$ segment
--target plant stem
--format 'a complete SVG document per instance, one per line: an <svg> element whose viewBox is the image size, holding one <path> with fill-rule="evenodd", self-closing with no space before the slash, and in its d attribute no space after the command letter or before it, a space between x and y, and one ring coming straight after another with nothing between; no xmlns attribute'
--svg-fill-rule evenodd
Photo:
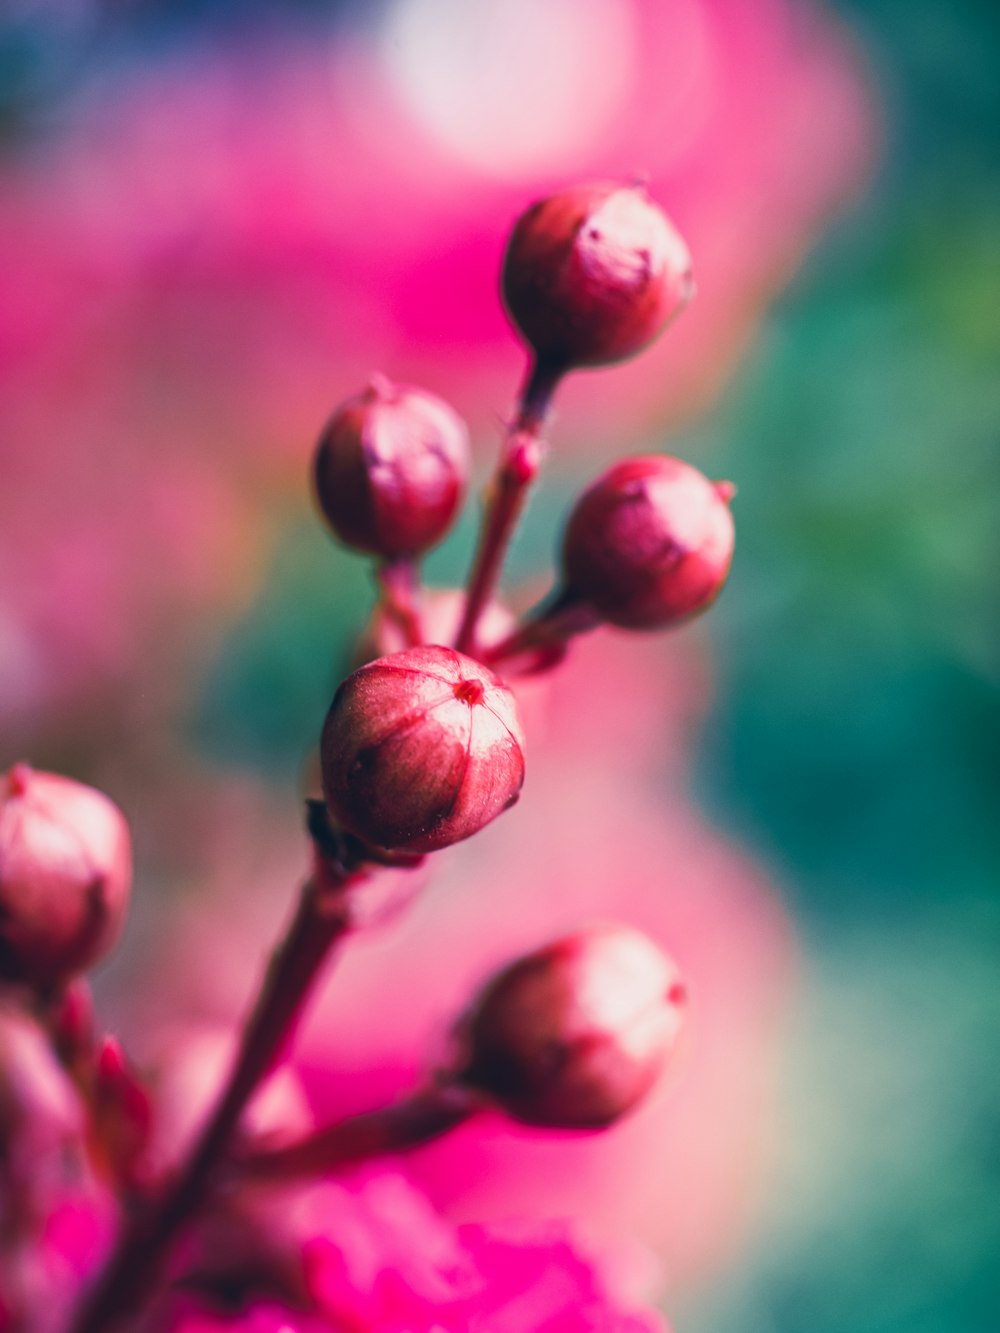
<svg viewBox="0 0 1000 1333"><path fill-rule="evenodd" d="M295 1143L279 1148L250 1153L237 1162L241 1174L256 1180L284 1180L329 1174L341 1167L377 1156L401 1152L436 1139L468 1120L482 1105L481 1097L457 1086L432 1084L389 1106L352 1116L312 1133Z"/></svg>
<svg viewBox="0 0 1000 1333"><path fill-rule="evenodd" d="M244 1030L240 1048L227 1085L185 1164L152 1207L136 1216L72 1325L73 1333L106 1333L134 1315L146 1296L156 1289L156 1280L182 1227L201 1210L213 1186L216 1168L223 1159L244 1108L262 1079L273 1067L293 1029L312 983L335 943L351 929L346 887L365 872L345 870L338 885L314 876L303 886L297 912L283 941L272 958L257 1001Z"/></svg>
<svg viewBox="0 0 1000 1333"><path fill-rule="evenodd" d="M406 647L416 647L424 641L418 605L419 583L416 566L411 558L400 558L385 561L378 567L376 575L385 611L403 635Z"/></svg>
<svg viewBox="0 0 1000 1333"><path fill-rule="evenodd" d="M530 366L520 396L518 410L504 437L500 460L489 491L477 550L469 578L465 608L455 644L458 651L475 654L477 648L476 633L479 619L493 592L513 530L526 501L528 489L538 473L544 453L540 432L556 388L564 371L536 361Z"/></svg>
<svg viewBox="0 0 1000 1333"><path fill-rule="evenodd" d="M586 603L581 601L571 592L562 589L534 611L509 635L485 651L485 663L491 667L531 652L540 654L540 666L543 668L560 660L570 639L595 628L601 623L599 615ZM538 670L539 666L529 666L527 670Z"/></svg>

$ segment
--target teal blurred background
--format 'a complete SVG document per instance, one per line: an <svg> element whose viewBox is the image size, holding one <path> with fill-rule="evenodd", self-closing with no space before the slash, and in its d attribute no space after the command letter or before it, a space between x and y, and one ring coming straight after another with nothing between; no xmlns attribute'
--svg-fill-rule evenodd
<svg viewBox="0 0 1000 1333"><path fill-rule="evenodd" d="M707 1282L671 1294L677 1333L995 1333L1000 1327L1000 1067L995 1054L999 1018L1000 753L997 496L1000 479L1000 10L987 0L860 0L827 5L850 30L877 105L882 137L869 185L818 240L786 289L768 307L722 399L652 441L737 481L738 555L730 586L710 620L716 696L700 742L695 788L705 811L758 855L779 885L802 943L782 1047L778 1132L765 1195L741 1258ZM326 541L289 485L269 508L270 546L255 574L260 585L228 619L224 636L184 659L178 690L188 702L167 708L188 746L208 762L244 765L283 790L298 775L305 741L330 682L328 642L361 620L368 590L364 571L342 559L333 584ZM76 6L50 7L44 26L21 4L0 18L0 108L7 152L21 154L94 52L76 39ZM123 6L110 17L108 64L177 43L213 26L314 21L331 7L188 2ZM550 531L589 464L559 466L516 552L515 573L531 574L551 561ZM39 728L38 751L65 766L96 748L87 732L51 734ZM432 577L469 550L472 516L431 563Z"/></svg>
<svg viewBox="0 0 1000 1333"><path fill-rule="evenodd" d="M992 4L867 2L837 6L860 39L884 109L886 141L879 173L859 205L829 233L767 318L759 340L722 408L701 425L721 466L740 476L740 551L729 596L713 621L721 696L701 753L701 793L717 815L751 841L778 871L805 943L801 990L784 1059L787 1130L753 1255L677 1319L686 1329L884 1333L986 1333L1000 1327L1000 1138L1000 1070L994 1053L1000 1004L1000 839L1000 620L997 486L1000 481L1000 78L1000 10Z"/></svg>

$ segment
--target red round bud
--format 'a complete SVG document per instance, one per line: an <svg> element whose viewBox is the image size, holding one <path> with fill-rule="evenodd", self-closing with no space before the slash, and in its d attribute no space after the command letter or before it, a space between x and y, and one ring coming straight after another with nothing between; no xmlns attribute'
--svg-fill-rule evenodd
<svg viewBox="0 0 1000 1333"><path fill-rule="evenodd" d="M517 220L505 254L501 280L502 296L511 319L540 361L559 369L606 364L626 359L648 344L693 297L694 287L690 255L682 238L640 185L593 184L570 188L533 205Z"/></svg>
<svg viewBox="0 0 1000 1333"><path fill-rule="evenodd" d="M512 692L488 668L448 647L424 646L383 657L360 668L340 685L326 719L321 740L323 789L332 819L367 843L384 849L429 852L471 836L517 800L524 778L523 735Z"/></svg>
<svg viewBox="0 0 1000 1333"><path fill-rule="evenodd" d="M468 1055L461 1081L488 1093L508 1114L525 1123L560 1128L598 1128L609 1124L638 1105L661 1072L673 1048L682 1019L686 996L676 965L637 929L606 923L572 934L510 965L489 984L463 1022L460 1035Z"/></svg>
<svg viewBox="0 0 1000 1333"><path fill-rule="evenodd" d="M314 462L315 492L321 509L336 537L351 547L388 558L414 556L438 542L448 531L463 496L469 471L469 450L466 426L446 402L420 389L392 384L382 376L373 376L367 388L336 410L320 438Z"/></svg>
<svg viewBox="0 0 1000 1333"><path fill-rule="evenodd" d="M60 982L92 965L111 949L121 929L130 893L132 870L131 842L127 823L118 808L102 793L64 777L34 771L25 764L16 764L0 782L0 979L44 986Z"/></svg>
<svg viewBox="0 0 1000 1333"><path fill-rule="evenodd" d="M568 592L593 607L606 622L627 629L654 629L668 627L708 607L724 585L732 559L735 532L728 503L734 491L728 483L713 483L696 469L672 457L651 454L617 463L580 497L571 514L563 541L563 577Z"/></svg>

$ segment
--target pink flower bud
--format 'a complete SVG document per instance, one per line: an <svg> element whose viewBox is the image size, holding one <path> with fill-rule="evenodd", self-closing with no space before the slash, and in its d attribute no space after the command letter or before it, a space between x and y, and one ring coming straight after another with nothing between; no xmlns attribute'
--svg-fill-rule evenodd
<svg viewBox="0 0 1000 1333"><path fill-rule="evenodd" d="M649 200L643 187L593 184L570 188L533 205L517 220L505 255L501 282L503 299L512 320L541 362L560 368L607 364L625 359L645 347L690 300L695 292L690 257L685 243L663 212Z"/></svg>
<svg viewBox="0 0 1000 1333"><path fill-rule="evenodd" d="M110 949L120 932L128 902L132 872L131 841L126 821L116 806L100 792L61 776L33 771L25 764L16 764L0 782L0 978L41 986L60 982L92 965Z"/></svg>
<svg viewBox="0 0 1000 1333"><path fill-rule="evenodd" d="M571 514L563 542L563 576L568 593L592 606L606 622L626 629L655 629L670 626L705 608L716 598L726 580L733 553L734 529L729 504L734 489L727 483L714 483L682 461L661 454L628 459L614 466L580 497Z"/></svg>
<svg viewBox="0 0 1000 1333"><path fill-rule="evenodd" d="M513 1117L530 1124L561 1128L598 1128L609 1124L635 1107L652 1086L671 1053L680 1026L686 997L676 966L646 936L629 927L606 923L572 934L510 965L487 986L462 1024L461 1037L468 1055L461 1079L489 1094Z"/></svg>
<svg viewBox="0 0 1000 1333"><path fill-rule="evenodd" d="M92 1151L102 1164L107 1177L131 1188L141 1187L148 1179L148 1163L145 1159L152 1139L154 1124L154 1108L151 1096L134 1067L130 1064L118 1039L109 1035L104 1037L97 1049L90 1092Z"/></svg>
<svg viewBox="0 0 1000 1333"><path fill-rule="evenodd" d="M448 647L417 647L371 662L348 677L337 691L322 732L321 757L324 793L332 819L368 843L381 848L419 852L433 851L471 836L517 800L524 777L523 736L512 693L488 668Z"/></svg>
<svg viewBox="0 0 1000 1333"><path fill-rule="evenodd" d="M314 462L314 481L318 502L335 535L347 545L388 558L417 555L437 542L446 534L462 498L469 470L467 431L462 421L446 402L419 389L394 385L382 376L373 376L368 387L337 410L321 435Z"/></svg>

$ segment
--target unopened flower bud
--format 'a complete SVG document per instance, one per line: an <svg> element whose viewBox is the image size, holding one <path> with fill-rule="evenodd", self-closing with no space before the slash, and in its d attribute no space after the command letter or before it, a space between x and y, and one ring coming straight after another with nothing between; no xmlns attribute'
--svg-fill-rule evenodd
<svg viewBox="0 0 1000 1333"><path fill-rule="evenodd" d="M41 987L61 982L90 966L111 948L121 929L130 893L132 869L131 842L126 820L116 806L100 792L64 777L34 771L25 764L16 764L0 782L0 978Z"/></svg>
<svg viewBox="0 0 1000 1333"><path fill-rule="evenodd" d="M661 454L628 459L614 466L580 497L570 516L562 547L563 576L567 592L593 607L606 622L627 629L658 629L675 624L710 605L723 587L733 557L734 529L729 503L734 489L727 483L714 483L682 461Z"/></svg>
<svg viewBox="0 0 1000 1333"><path fill-rule="evenodd" d="M510 965L487 986L463 1021L460 1034L466 1061L462 1081L489 1094L507 1113L526 1123L560 1128L596 1128L609 1124L635 1107L652 1086L672 1051L682 1019L686 993L675 964L641 932L622 925L602 924L574 933Z"/></svg>
<svg viewBox="0 0 1000 1333"><path fill-rule="evenodd" d="M93 1145L94 1153L100 1157L106 1176L133 1187L141 1186L149 1169L145 1158L151 1142L154 1123L153 1101L138 1073L128 1060L119 1040L113 1036L105 1036L97 1049L90 1094Z"/></svg>
<svg viewBox="0 0 1000 1333"><path fill-rule="evenodd" d="M383 657L356 671L339 686L324 726L321 742L323 788L330 814L336 822L369 844L388 849L427 853L471 836L516 801L524 778L523 736L512 692L488 668L448 647L424 646Z"/></svg>
<svg viewBox="0 0 1000 1333"><path fill-rule="evenodd" d="M572 187L533 205L517 220L505 255L501 283L503 300L512 320L541 362L560 368L608 364L627 358L646 346L689 301L695 292L690 256L684 241L662 211L649 200L643 188L604 183Z"/></svg>
<svg viewBox="0 0 1000 1333"><path fill-rule="evenodd" d="M415 556L439 541L448 530L462 498L469 470L469 450L465 424L446 402L419 389L395 385L380 376L373 376L368 388L337 409L321 436L314 461L315 492L320 506L335 535L346 545L387 558Z"/></svg>

